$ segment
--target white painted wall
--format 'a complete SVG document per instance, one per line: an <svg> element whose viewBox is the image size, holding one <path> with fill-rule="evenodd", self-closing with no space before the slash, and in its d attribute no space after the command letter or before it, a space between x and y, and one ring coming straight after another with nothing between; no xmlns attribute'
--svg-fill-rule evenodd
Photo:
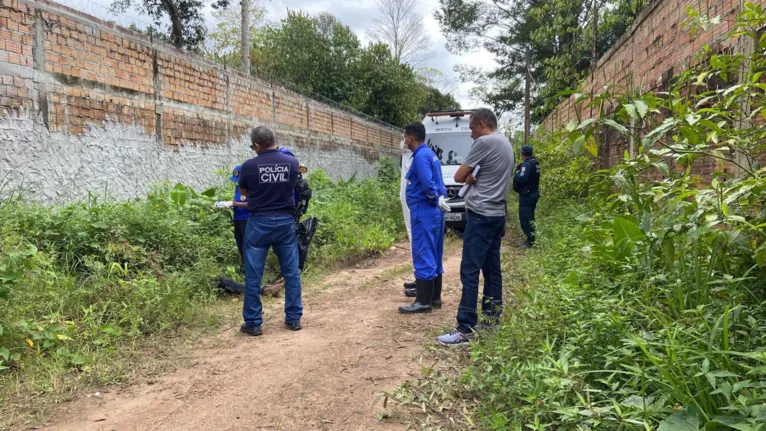
<svg viewBox="0 0 766 431"><path fill-rule="evenodd" d="M122 124L108 121L101 125L93 125L81 136L74 136L60 132L49 132L43 123L26 112L0 114L0 184L4 184L3 193L23 187L28 190L24 197L55 204L87 199L88 191L100 196L106 191L110 197L119 200L145 196L153 184L165 181L175 184L179 182L201 191L224 180L216 171L229 173L234 166L255 155L249 148L249 140L246 135L224 147L203 147L192 145L181 145L178 151L158 144L154 136L147 135L142 126ZM349 178L355 173L361 179L375 174L375 166L358 153L342 146L333 149L295 148L293 142L279 142L295 152L297 157L311 170L322 168L332 179Z"/></svg>

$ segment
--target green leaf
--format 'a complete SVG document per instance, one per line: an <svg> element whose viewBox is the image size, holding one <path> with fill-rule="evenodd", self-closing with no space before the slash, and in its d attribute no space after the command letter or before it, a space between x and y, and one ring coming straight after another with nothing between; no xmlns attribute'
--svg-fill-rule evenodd
<svg viewBox="0 0 766 431"><path fill-rule="evenodd" d="M656 431L699 431L701 424L701 422L698 411L695 406L690 406L680 412L675 413L664 420L659 425Z"/></svg>
<svg viewBox="0 0 766 431"><path fill-rule="evenodd" d="M76 353L71 357L70 361L72 364L77 366L85 364L89 361L88 360L87 356L86 356L81 353Z"/></svg>
<svg viewBox="0 0 766 431"><path fill-rule="evenodd" d="M697 134L695 130L687 126L684 126L680 128L680 131L688 141L690 145L695 145L699 142Z"/></svg>
<svg viewBox="0 0 766 431"><path fill-rule="evenodd" d="M596 119L592 118L590 118L582 121L578 127L577 125L577 129L582 130L594 123L596 122Z"/></svg>
<svg viewBox="0 0 766 431"><path fill-rule="evenodd" d="M649 148L653 146L663 135L672 129L676 126L676 122L672 118L668 118L659 126L653 130L646 134L646 136L642 139L642 143L645 148Z"/></svg>
<svg viewBox="0 0 766 431"><path fill-rule="evenodd" d="M626 239L632 242L635 242L644 238L645 234L637 224L630 220L622 217L616 217L613 222L614 236L615 244Z"/></svg>
<svg viewBox="0 0 766 431"><path fill-rule="evenodd" d="M207 190L203 191L201 195L209 198L214 198L216 194L216 190L215 188L211 188Z"/></svg>
<svg viewBox="0 0 766 431"><path fill-rule="evenodd" d="M579 157L583 153L583 149L585 140L585 136L583 135L579 135L573 144L573 151L575 155Z"/></svg>
<svg viewBox="0 0 766 431"><path fill-rule="evenodd" d="M693 126L698 122L701 120L701 116L695 113L690 113L685 116L686 121L689 125Z"/></svg>
<svg viewBox="0 0 766 431"><path fill-rule="evenodd" d="M634 103L640 117L644 118L648 112L649 108L647 104L644 102L640 100L635 100Z"/></svg>
<svg viewBox="0 0 766 431"><path fill-rule="evenodd" d="M658 168L663 174L666 177L670 177L670 173L669 168L667 164L662 162L658 162L653 165Z"/></svg>
<svg viewBox="0 0 766 431"><path fill-rule="evenodd" d="M603 119L600 121L602 125L603 124L608 126L614 129L623 135L627 136L629 132L628 133L628 129L624 126L611 119Z"/></svg>
<svg viewBox="0 0 766 431"><path fill-rule="evenodd" d="M0 357L2 357L7 362L10 356L10 351L6 348L0 348Z"/></svg>
<svg viewBox="0 0 766 431"><path fill-rule="evenodd" d="M587 145L585 145L585 149L594 157L598 157L598 150L599 150L597 142L595 140L591 139L592 140L589 140Z"/></svg>
<svg viewBox="0 0 766 431"><path fill-rule="evenodd" d="M639 120L640 118L638 111L635 105L631 104L625 104L624 107L631 118L635 120Z"/></svg>
<svg viewBox="0 0 766 431"><path fill-rule="evenodd" d="M762 248L756 252L755 258L757 266L760 268L764 268L766 265L766 248Z"/></svg>

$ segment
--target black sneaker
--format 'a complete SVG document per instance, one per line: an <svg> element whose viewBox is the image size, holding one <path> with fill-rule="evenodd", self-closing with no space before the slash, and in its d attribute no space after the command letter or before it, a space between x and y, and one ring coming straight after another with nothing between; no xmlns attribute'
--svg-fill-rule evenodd
<svg viewBox="0 0 766 431"><path fill-rule="evenodd" d="M298 331L302 329L300 322L296 322L294 323L285 323L286 328L292 331Z"/></svg>
<svg viewBox="0 0 766 431"><path fill-rule="evenodd" d="M250 326L245 323L243 323L240 328L240 332L247 335L252 336L258 336L262 335L262 333L261 326L259 325L254 326Z"/></svg>

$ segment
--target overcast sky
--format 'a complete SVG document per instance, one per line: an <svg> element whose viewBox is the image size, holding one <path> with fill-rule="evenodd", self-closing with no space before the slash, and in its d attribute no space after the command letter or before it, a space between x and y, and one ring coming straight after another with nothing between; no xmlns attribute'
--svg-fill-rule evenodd
<svg viewBox="0 0 766 431"><path fill-rule="evenodd" d="M454 95L463 108L479 107L479 102L471 99L469 94L472 87L470 83L460 83L458 74L452 68L458 64L478 65L486 68L491 67L494 63L489 54L483 51L455 55L448 52L445 46L446 40L442 35L438 24L433 15L438 6L438 0L418 0L418 12L423 18L423 31L429 34L433 43L433 55L426 64L445 73L454 83ZM333 14L341 21L350 26L365 45L369 40L367 33L371 27L373 18L377 13L376 0L259 0L267 9L267 21L276 22L287 16L287 10L302 10L311 14L326 12ZM120 16L115 16L107 9L113 0L56 0L61 3L104 19L116 21L120 25L127 26L132 22L136 22L142 27L150 22L149 18L130 11ZM208 6L205 12L209 28L213 27L214 23ZM231 1L238 4L238 0Z"/></svg>

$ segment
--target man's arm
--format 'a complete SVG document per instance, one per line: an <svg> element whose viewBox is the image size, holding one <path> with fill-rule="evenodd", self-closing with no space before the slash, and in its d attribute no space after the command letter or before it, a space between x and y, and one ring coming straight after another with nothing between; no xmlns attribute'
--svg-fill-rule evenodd
<svg viewBox="0 0 766 431"><path fill-rule="evenodd" d="M431 160L423 156L414 158L413 163L415 165L416 173L422 189L431 204L435 205L438 203L439 191L433 173L431 165Z"/></svg>
<svg viewBox="0 0 766 431"><path fill-rule="evenodd" d="M481 165L486 153L484 150L484 145L483 140L478 139L473 144L466 158L455 174L454 179L457 183L465 183L471 185L476 184L476 179L472 174L476 166Z"/></svg>
<svg viewBox="0 0 766 431"><path fill-rule="evenodd" d="M475 183L475 179L471 173L473 172L474 168L464 164L459 167L454 176L454 180L458 183L468 183L470 177L473 178L473 183L469 183L471 184Z"/></svg>
<svg viewBox="0 0 766 431"><path fill-rule="evenodd" d="M529 179L531 175L531 166L527 163L523 162L520 166L520 169L516 171L515 175L517 184L525 184Z"/></svg>

